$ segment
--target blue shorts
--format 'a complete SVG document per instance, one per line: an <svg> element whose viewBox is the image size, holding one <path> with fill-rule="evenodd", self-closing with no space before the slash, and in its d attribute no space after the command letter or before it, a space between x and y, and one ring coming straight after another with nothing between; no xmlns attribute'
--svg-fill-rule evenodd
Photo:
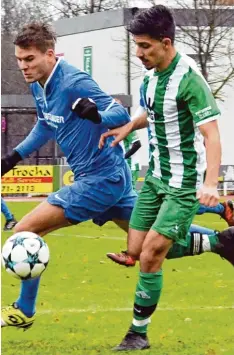
<svg viewBox="0 0 234 355"><path fill-rule="evenodd" d="M103 174L103 176L93 176L95 175L80 176L78 181L75 181L72 185L63 187L58 191L50 195L47 200L50 204L62 207L65 212L65 217L73 224L75 224L92 219L93 222L101 226L107 222L114 219L121 220L130 220L132 211L137 198L137 195L132 186L131 172L127 164L125 164L111 172Z"/></svg>

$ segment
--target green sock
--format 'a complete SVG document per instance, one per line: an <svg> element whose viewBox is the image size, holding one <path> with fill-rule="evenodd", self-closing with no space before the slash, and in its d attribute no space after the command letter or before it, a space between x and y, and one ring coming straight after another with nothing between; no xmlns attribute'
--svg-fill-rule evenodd
<svg viewBox="0 0 234 355"><path fill-rule="evenodd" d="M186 240L187 240L187 246L183 246L175 242L169 251L166 257L168 259L174 259L186 256L189 256L198 255L205 252L214 252L216 245L219 243L218 234L217 232L213 232L215 233L210 235L194 232L192 233L188 232Z"/></svg>
<svg viewBox="0 0 234 355"><path fill-rule="evenodd" d="M163 281L163 275L162 270L155 273L149 273L139 272L139 280L136 289L134 305L134 316L131 328L133 331L144 334L147 332L147 327L150 322L150 317L155 310L159 300L161 292Z"/></svg>

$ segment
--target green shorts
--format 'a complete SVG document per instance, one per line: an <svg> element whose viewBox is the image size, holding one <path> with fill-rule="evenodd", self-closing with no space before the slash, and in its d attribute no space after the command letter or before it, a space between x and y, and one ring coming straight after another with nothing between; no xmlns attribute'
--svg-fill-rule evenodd
<svg viewBox="0 0 234 355"><path fill-rule="evenodd" d="M149 175L147 175L141 191L132 213L130 223L130 228L141 231L147 231L151 229L169 238L182 245L187 245L186 240L186 236L195 215L199 207L199 203L196 197L196 189L175 188L168 186L160 180Z"/></svg>

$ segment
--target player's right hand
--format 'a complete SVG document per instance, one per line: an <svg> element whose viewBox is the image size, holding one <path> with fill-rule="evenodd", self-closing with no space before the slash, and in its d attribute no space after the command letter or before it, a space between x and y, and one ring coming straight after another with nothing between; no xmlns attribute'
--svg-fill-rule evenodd
<svg viewBox="0 0 234 355"><path fill-rule="evenodd" d="M204 184L197 192L197 196L196 196L200 203L201 204L202 204L209 207L216 207L219 202L219 194L217 188L217 186L208 186Z"/></svg>
<svg viewBox="0 0 234 355"><path fill-rule="evenodd" d="M115 146L121 141L129 135L132 131L132 122L129 122L129 123L121 127L110 130L104 133L100 136L99 145L98 144L99 149L102 149L105 144L106 138L112 136L116 138L111 142L110 146L113 147Z"/></svg>
<svg viewBox="0 0 234 355"><path fill-rule="evenodd" d="M13 151L10 155L8 155L5 157L1 159L1 176L5 175L5 174L13 168L22 158L18 152L17 151Z"/></svg>

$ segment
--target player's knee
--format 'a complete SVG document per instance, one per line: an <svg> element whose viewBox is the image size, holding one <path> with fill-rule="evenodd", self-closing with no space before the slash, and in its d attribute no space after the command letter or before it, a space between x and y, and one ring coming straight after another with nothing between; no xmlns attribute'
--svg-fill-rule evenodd
<svg viewBox="0 0 234 355"><path fill-rule="evenodd" d="M140 255L140 262L145 265L151 266L153 265L157 265L160 267L164 260L167 248L167 244L162 242L163 243L152 244L148 243L145 245L143 245L142 251Z"/></svg>
<svg viewBox="0 0 234 355"><path fill-rule="evenodd" d="M141 262L145 264L151 265L157 263L161 260L161 254L156 252L157 251L151 250L143 250L140 255L140 262Z"/></svg>

